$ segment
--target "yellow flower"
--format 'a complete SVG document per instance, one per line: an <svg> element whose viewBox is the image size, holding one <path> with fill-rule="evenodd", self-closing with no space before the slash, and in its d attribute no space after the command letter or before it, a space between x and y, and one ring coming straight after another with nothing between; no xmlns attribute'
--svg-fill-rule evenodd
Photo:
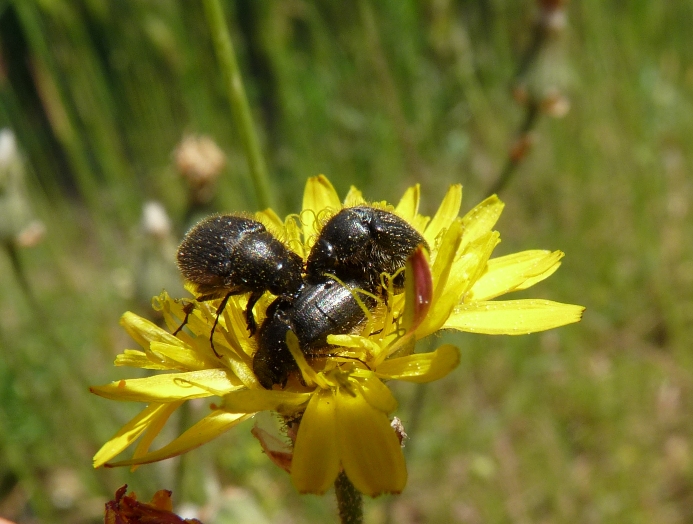
<svg viewBox="0 0 693 524"><path fill-rule="evenodd" d="M431 249L427 256L421 250L409 260L405 293L395 295L390 284L386 299L371 312L356 334L328 336L328 342L337 348L328 356L306 360L292 332L286 340L303 378L291 378L284 389L265 390L253 374L252 357L257 348L255 340L247 334L245 318L246 297L232 296L213 335L218 358L209 345L209 335L217 314L213 303L201 302L190 308L189 301L172 299L165 293L155 299L155 307L162 311L168 327L173 332L187 315L187 328L174 335L129 312L120 321L143 350L127 350L117 357L115 364L169 372L145 378L125 379L90 390L110 399L144 402L149 405L106 443L93 459L95 467L145 464L182 454L207 442L262 410L275 411L290 421L299 421L290 467L292 482L301 493L323 493L331 486L342 468L353 485L364 494L398 493L405 487L407 474L400 443L389 418L398 405L385 383L391 379L425 383L444 377L459 363L458 348L446 344L429 353L413 353L415 341L444 328L478 333L518 335L540 331L579 321L583 307L536 299L501 301L492 300L502 294L527 288L551 275L559 267L563 252L534 250L491 259L492 251L501 239L493 228L504 205L493 195L459 218L462 191L459 185L451 187L434 217L418 215L419 186L410 187L395 208L379 202L369 204L393 211L421 233ZM327 178L320 176L307 181L301 214L282 220L270 209L255 216L305 260L323 223L340 208L367 204L358 190L352 188L342 204ZM211 396L222 397L209 414L163 448L150 452L148 448L173 412L186 400ZM108 462L141 436L132 459L112 463ZM260 323L273 297L267 292L255 308Z"/></svg>

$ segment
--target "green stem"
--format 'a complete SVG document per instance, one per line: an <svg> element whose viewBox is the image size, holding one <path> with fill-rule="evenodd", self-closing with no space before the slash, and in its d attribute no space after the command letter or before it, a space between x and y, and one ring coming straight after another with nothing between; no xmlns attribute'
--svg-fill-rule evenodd
<svg viewBox="0 0 693 524"><path fill-rule="evenodd" d="M335 483L335 492L337 500L339 515L341 524L361 524L363 521L363 504L362 495L356 489L343 471L339 473Z"/></svg>
<svg viewBox="0 0 693 524"><path fill-rule="evenodd" d="M243 84L228 28L226 24L222 7L219 0L203 0L204 7L209 28L211 33L221 72L223 74L228 96L241 137L246 154L251 177L260 207L266 208L271 206L271 201L266 166L261 151L258 136L253 121L252 115Z"/></svg>

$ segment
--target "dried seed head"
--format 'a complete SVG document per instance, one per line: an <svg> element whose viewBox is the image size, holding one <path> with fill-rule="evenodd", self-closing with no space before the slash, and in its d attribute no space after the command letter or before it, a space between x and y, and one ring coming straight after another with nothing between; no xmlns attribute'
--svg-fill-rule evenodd
<svg viewBox="0 0 693 524"><path fill-rule="evenodd" d="M215 183L226 163L226 158L223 152L211 138L206 136L185 136L175 150L175 158L177 169L187 182L192 200L196 203L202 204L208 202L213 196Z"/></svg>

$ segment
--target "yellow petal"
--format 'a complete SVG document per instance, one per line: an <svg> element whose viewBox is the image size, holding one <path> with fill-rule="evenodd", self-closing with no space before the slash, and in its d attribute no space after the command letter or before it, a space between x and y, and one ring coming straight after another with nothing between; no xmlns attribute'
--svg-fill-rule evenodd
<svg viewBox="0 0 693 524"><path fill-rule="evenodd" d="M462 186L458 184L451 185L435 215L426 228L424 232L424 237L428 243L430 248L434 249L436 246L435 242L437 237L443 230L448 228L458 216L462 198Z"/></svg>
<svg viewBox="0 0 693 524"><path fill-rule="evenodd" d="M465 234L462 241L463 246L473 241L492 230L501 214L505 204L495 195L491 195L468 212L462 219L462 223L465 230Z"/></svg>
<svg viewBox="0 0 693 524"><path fill-rule="evenodd" d="M209 301L194 304L192 312L188 317L186 328L195 335L209 339L210 325L209 318L216 318L216 307L213 307L214 302ZM161 295L153 298L154 309L158 310L163 312L166 319L167 326L174 332L181 324L186 315L184 311L184 304L189 304L189 301L174 301L168 297L165 291ZM196 341L195 337L191 337L184 331L180 331L177 337L170 335L171 339L163 339L159 341L184 346L192 346L196 345ZM224 321L222 316L220 323ZM212 354L210 347L209 352Z"/></svg>
<svg viewBox="0 0 693 524"><path fill-rule="evenodd" d="M233 351L226 353L231 360L237 359L243 361L246 365L251 366L253 350L250 345L249 341L249 337L246 325L245 308L248 300L245 300L242 307L239 302L239 297L233 297L229 300L230 308L228 304L221 318L224 320L223 329L217 329L215 333L215 345L217 338L223 337L223 344L230 347ZM208 354L212 352L208 343L204 342L204 348L209 349ZM208 338L207 331L205 331L205 337ZM216 318L216 314L211 318Z"/></svg>
<svg viewBox="0 0 693 524"><path fill-rule="evenodd" d="M102 447L95 455L93 459L95 468L102 466L109 460L120 453L136 440L155 420L163 418L167 419L174 410L182 404L180 402L163 404L157 403L153 403L148 406L126 424L107 442Z"/></svg>
<svg viewBox="0 0 693 524"><path fill-rule="evenodd" d="M154 402L167 402L206 397L214 395L222 395L238 388L242 385L236 376L223 369L210 369L183 373L174 373L155 375L150 377L135 379L124 379L102 386L92 386L89 391L103 397L123 401Z"/></svg>
<svg viewBox="0 0 693 524"><path fill-rule="evenodd" d="M534 299L525 300L478 302L470 304L464 304L456 308L443 327L468 332L498 335L502 334L513 335L521 335L546 330L580 321L584 307L545 300Z"/></svg>
<svg viewBox="0 0 693 524"><path fill-rule="evenodd" d="M232 414L225 411L216 410L191 427L180 436L164 447L141 457L131 459L108 464L109 467L116 467L151 463L174 457L192 450L214 439L246 419L250 418L250 415L242 414Z"/></svg>
<svg viewBox="0 0 693 524"><path fill-rule="evenodd" d="M459 221L453 221L450 225L442 239L441 243L431 270L434 284L434 290L432 300L434 305L440 298L443 293L449 275L453 265L463 232Z"/></svg>
<svg viewBox="0 0 693 524"><path fill-rule="evenodd" d="M289 247L291 249L304 259L306 255L302 238L303 233L302 231L302 227L298 221L296 215L292 215L287 218L285 224L286 243Z"/></svg>
<svg viewBox="0 0 693 524"><path fill-rule="evenodd" d="M344 207L353 207L367 203L363 197L362 192L352 185L350 188L348 193L344 200Z"/></svg>
<svg viewBox="0 0 693 524"><path fill-rule="evenodd" d="M416 185L409 187L405 192L395 209L398 215L411 223L415 218L418 211L420 196L420 185L416 183Z"/></svg>
<svg viewBox="0 0 693 524"><path fill-rule="evenodd" d="M219 360L212 356L205 358L208 355L203 355L199 352L187 346L176 345L159 342L152 342L150 346L151 353L169 365L169 369L188 370L199 370L212 368L221 366Z"/></svg>
<svg viewBox="0 0 693 524"><path fill-rule="evenodd" d="M174 336L153 323L133 313L128 311L121 316L120 323L131 337L145 349L149 349L149 344L153 341L157 341L180 345L183 343Z"/></svg>
<svg viewBox="0 0 693 524"><path fill-rule="evenodd" d="M340 463L337 444L336 403L331 390L317 390L311 399L301 420L294 448L291 470L291 478L296 489L301 493L322 494L332 486L338 474Z"/></svg>
<svg viewBox="0 0 693 524"><path fill-rule="evenodd" d="M450 276L448 280L446 292L456 290L459 296L464 297L469 291L475 283L486 271L488 262L495 248L500 242L500 234L496 231L489 231L472 242L467 244L461 252L461 256L455 260Z"/></svg>
<svg viewBox="0 0 693 524"><path fill-rule="evenodd" d="M359 380L355 381L358 385L363 398L374 408L384 413L390 413L397 409L397 402L389 388L372 372L368 372Z"/></svg>
<svg viewBox="0 0 693 524"><path fill-rule="evenodd" d="M471 290L470 300L489 300L507 292L525 289L546 278L555 272L560 265L560 261L564 254L559 251L552 252L544 250L530 250L488 260L486 273L477 280Z"/></svg>
<svg viewBox="0 0 693 524"><path fill-rule="evenodd" d="M269 228L272 233L276 234L284 230L284 223L274 210L270 208L255 213L255 219L259 221L267 227Z"/></svg>
<svg viewBox="0 0 693 524"><path fill-rule="evenodd" d="M123 353L116 356L115 366L133 367L156 370L169 370L170 366L162 362L154 362L149 358L145 352L139 350L127 349L123 351Z"/></svg>
<svg viewBox="0 0 693 524"><path fill-rule="evenodd" d="M317 213L326 208L330 208L335 211L342 208L341 202L334 188L327 178L323 174L316 177L312 177L308 179L304 192L303 201L303 211L301 215L303 224L304 240L307 245L310 244L309 239L313 238L318 234L318 229L315 223L317 217Z"/></svg>
<svg viewBox="0 0 693 524"><path fill-rule="evenodd" d="M340 387L336 395L337 404L336 415L336 431L339 453L345 473L358 491L371 496L375 496L385 493L400 493L406 484L407 475L405 462L399 441L385 413L372 407L359 393L354 396Z"/></svg>
<svg viewBox="0 0 693 524"><path fill-rule="evenodd" d="M460 360L459 349L452 345L446 344L429 353L415 354L403 357L386 360L376 369L376 374L383 378L408 381L410 382L423 383L434 381L444 377L458 365Z"/></svg>
<svg viewBox="0 0 693 524"><path fill-rule="evenodd" d="M308 402L312 393L301 393L277 390L253 389L242 389L230 393L224 396L221 408L232 413L253 413L263 411L276 411L282 414L287 415L296 411Z"/></svg>
<svg viewBox="0 0 693 524"><path fill-rule="evenodd" d="M247 388L255 388L259 386L259 383L255 374L251 366L244 364L246 363L230 360L228 364L232 372L238 379L240 384L241 384Z"/></svg>
<svg viewBox="0 0 693 524"><path fill-rule="evenodd" d="M166 403L167 409L163 411L161 415L155 419L149 424L145 433L138 443L133 454L133 458L138 458L146 455L153 441L159 434L174 411L184 403L184 401ZM131 469L131 471L135 471L136 466Z"/></svg>

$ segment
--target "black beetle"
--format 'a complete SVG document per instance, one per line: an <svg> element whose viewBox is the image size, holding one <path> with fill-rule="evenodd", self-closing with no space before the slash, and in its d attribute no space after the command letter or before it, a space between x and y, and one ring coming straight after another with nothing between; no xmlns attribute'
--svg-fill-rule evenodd
<svg viewBox="0 0 693 524"><path fill-rule="evenodd" d="M306 356L314 356L327 353L332 347L327 342L327 335L349 333L367 317L364 308L371 309L376 305L376 299L364 294L359 294L361 305L355 296L360 285L359 281L350 281L341 283L328 278L314 283L306 283L299 294L292 299L278 298L268 307L266 319L261 326L258 335L258 348L253 359L253 370L262 386L269 389L275 384L285 385L289 372L297 369L296 364L286 344L287 331L293 331L298 340L299 346Z"/></svg>
<svg viewBox="0 0 693 524"><path fill-rule="evenodd" d="M250 292L246 312L247 325L251 336L257 329L252 309L265 290L277 295L288 295L297 293L303 283L302 277L303 263L301 257L289 249L269 232L259 221L236 215L216 215L201 221L187 233L177 252L178 266L184 277L195 285L198 302L223 298L218 311L218 315L222 312L230 296Z"/></svg>
<svg viewBox="0 0 693 524"><path fill-rule="evenodd" d="M383 272L393 275L405 265L407 259L420 244L427 246L423 237L406 221L393 213L380 209L367 206L344 208L325 223L311 251L307 261L307 275L314 276L333 274L342 279L351 279L359 281L362 288L375 293L382 294L380 276ZM395 293L403 290L404 276L403 271L394 280Z"/></svg>

